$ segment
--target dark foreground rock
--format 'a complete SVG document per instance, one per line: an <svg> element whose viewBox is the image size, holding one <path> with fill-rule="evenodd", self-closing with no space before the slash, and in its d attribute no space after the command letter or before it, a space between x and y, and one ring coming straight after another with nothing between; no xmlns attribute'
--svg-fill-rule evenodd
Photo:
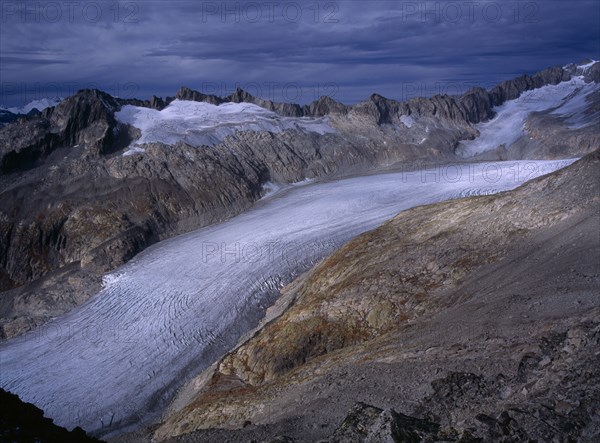
<svg viewBox="0 0 600 443"><path fill-rule="evenodd" d="M25 443L101 443L101 441L88 436L81 428L76 428L71 431L65 429L54 424L52 419L45 418L43 411L31 404L22 402L19 397L10 393L0 389L0 441L4 442Z"/></svg>

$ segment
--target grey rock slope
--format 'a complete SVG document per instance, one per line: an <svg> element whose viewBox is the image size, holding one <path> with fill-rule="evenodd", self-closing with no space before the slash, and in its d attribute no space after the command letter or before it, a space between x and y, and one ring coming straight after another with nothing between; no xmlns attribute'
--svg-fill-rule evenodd
<svg viewBox="0 0 600 443"><path fill-rule="evenodd" d="M577 65L563 68L553 68L504 83L491 90L475 89L459 97L441 96L414 99L402 104L375 94L356 106L347 106L324 97L306 106L276 103L257 98L240 89L224 99L182 87L174 97L133 100L120 100L98 90L84 90L37 115L27 116L0 128L0 292L0 337L10 337L36 326L86 300L99 286L102 273L113 269L156 241L228 218L246 209L263 195L266 182L290 183L308 178L325 178L380 169L416 161L445 162L455 160L454 150L459 141L478 136L474 125L493 116L492 107L527 90L548 84L555 84L579 73ZM208 150L180 143L172 148L158 144L146 145L144 155L123 156L123 149L140 136L139 130L116 120L114 113L127 104L163 110L174 98L212 103L241 102L253 103L288 117L326 116L335 133L320 134L291 129L279 133L240 131ZM567 157L584 154L593 148L595 134L574 130L565 132L563 141L550 152L540 148L538 157ZM598 77L599 63L585 73L590 82ZM524 157L531 151L526 146L519 151ZM403 117L419 119L413 126ZM558 125L554 132L564 131L564 125Z"/></svg>
<svg viewBox="0 0 600 443"><path fill-rule="evenodd" d="M596 441L600 433L600 373L598 365L600 294L600 150L564 169L530 182L511 192L458 200L410 209L372 232L359 236L284 289L280 313L188 386L163 424L147 431L158 441L181 442L237 441L358 442L419 441L505 442L538 441ZM115 439L122 442L136 442L141 434Z"/></svg>

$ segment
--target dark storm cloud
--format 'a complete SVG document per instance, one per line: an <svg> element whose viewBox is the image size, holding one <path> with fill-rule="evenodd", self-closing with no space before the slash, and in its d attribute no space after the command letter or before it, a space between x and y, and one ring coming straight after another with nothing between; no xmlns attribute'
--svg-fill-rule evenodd
<svg viewBox="0 0 600 443"><path fill-rule="evenodd" d="M66 64L70 62L68 60L54 59L25 58L23 57L6 56L2 55L0 58L0 62L6 70L15 69L19 68L22 65L38 65L61 64Z"/></svg>
<svg viewBox="0 0 600 443"><path fill-rule="evenodd" d="M477 84L488 87L504 79L585 58L599 58L600 11L596 0L556 1L471 1L381 2L338 1L297 2L282 0L270 2L132 1L27 2L2 0L0 23L0 104L9 105L48 95L66 95L81 87L98 87L120 96L172 95L180 85L185 85L211 93L227 94L237 86L271 99L307 102L326 94L346 103L366 99L373 92L398 99L438 93L457 93Z"/></svg>

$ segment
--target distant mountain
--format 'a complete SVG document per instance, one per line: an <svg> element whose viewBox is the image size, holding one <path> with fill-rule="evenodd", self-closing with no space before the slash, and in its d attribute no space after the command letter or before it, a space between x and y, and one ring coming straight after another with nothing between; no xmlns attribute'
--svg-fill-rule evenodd
<svg viewBox="0 0 600 443"><path fill-rule="evenodd" d="M43 98L32 101L21 107L0 108L0 110L8 111L13 114L28 115L32 110L36 109L40 112L47 108L55 106L64 99L57 97L53 98Z"/></svg>
<svg viewBox="0 0 600 443"><path fill-rule="evenodd" d="M9 111L2 109L0 109L0 128L1 128L5 125L14 121L21 117L20 116Z"/></svg>
<svg viewBox="0 0 600 443"><path fill-rule="evenodd" d="M43 110L57 105L63 99L59 98L54 98L50 99L44 98L39 100L35 100L21 107L0 108L0 128L25 116L30 117L39 115Z"/></svg>

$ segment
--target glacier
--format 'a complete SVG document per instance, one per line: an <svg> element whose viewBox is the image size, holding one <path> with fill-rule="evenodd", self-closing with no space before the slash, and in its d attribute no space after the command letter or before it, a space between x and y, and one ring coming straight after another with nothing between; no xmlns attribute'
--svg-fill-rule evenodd
<svg viewBox="0 0 600 443"><path fill-rule="evenodd" d="M496 115L489 121L475 125L480 134L477 138L460 142L456 150L457 155L466 158L494 149L503 144L507 149L522 136L525 135L524 126L526 119L530 113L551 110L551 114L557 115L565 118L565 122L570 129L581 128L597 122L598 113L592 114L586 114L586 100L589 95L600 90L600 85L594 82L585 83L583 76L575 76L571 80L562 82L556 85L550 85L524 92L516 99L508 101L501 105L494 108Z"/></svg>
<svg viewBox="0 0 600 443"><path fill-rule="evenodd" d="M141 131L141 137L135 141L125 154L130 155L144 151L134 150L146 143L161 143L174 146L177 142L184 142L194 147L213 146L221 142L228 136L240 131L267 131L276 133L291 129L322 134L336 132L328 123L327 117L314 118L308 117L283 117L258 105L247 103L226 103L215 105L209 103L181 100L176 99L161 111L130 105L123 106L120 111L115 113L115 117L122 123L129 124Z"/></svg>
<svg viewBox="0 0 600 443"><path fill-rule="evenodd" d="M157 418L179 388L234 346L238 338L257 325L283 285L358 234L374 228L403 210L416 206L464 196L494 193L515 188L526 181L566 166L575 160L470 163L429 167L421 170L392 172L319 183L302 183L294 185L266 184L270 194L248 211L227 221L155 244L121 267L105 276L103 289L81 306L35 330L0 345L0 386L43 409L59 425L71 428L77 425L104 437L136 428Z"/></svg>

